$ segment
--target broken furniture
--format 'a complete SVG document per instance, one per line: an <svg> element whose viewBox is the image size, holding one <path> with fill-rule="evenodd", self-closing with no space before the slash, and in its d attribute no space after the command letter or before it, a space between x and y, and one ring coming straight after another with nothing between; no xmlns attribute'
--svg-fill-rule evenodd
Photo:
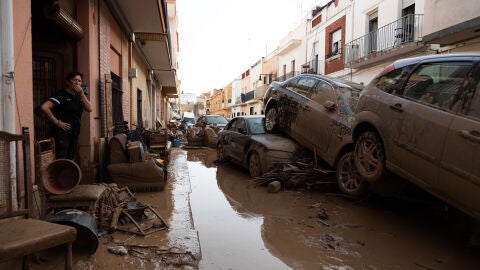
<svg viewBox="0 0 480 270"><path fill-rule="evenodd" d="M84 210L96 219L102 216L98 213L99 209L99 202L105 194L106 186L94 184L80 184L81 178L81 171L74 161L62 159L55 160L55 147L54 138L43 140L35 142L35 157L36 163L35 170L36 178L40 187L42 202L46 207L45 211L41 211L41 216L45 216L47 211L51 210L55 213L61 210L71 208Z"/></svg>
<svg viewBox="0 0 480 270"><path fill-rule="evenodd" d="M148 147L150 152L154 153L159 154L161 158L168 162L171 150L172 144L170 140L169 139L168 129L164 128L160 130L153 132L149 134Z"/></svg>
<svg viewBox="0 0 480 270"><path fill-rule="evenodd" d="M163 190L166 182L166 170L158 165L153 158L146 159L143 153L139 155L140 161L134 162L131 158L132 152L127 151L128 147L128 143L126 134L120 133L111 138L109 142L109 164L107 167L111 180L120 186L126 186L132 190L140 192L145 191L156 191ZM143 151L140 147L137 151Z"/></svg>
<svg viewBox="0 0 480 270"><path fill-rule="evenodd" d="M3 220L0 223L0 262L5 262L17 258L23 257L26 264L25 257L34 253L54 247L62 245L67 245L65 264L65 269L72 269L72 244L76 237L77 232L75 228L68 226L56 224L45 221L30 218L33 209L32 192L30 138L28 128L22 128L22 135L15 135L0 131L0 153L1 157L0 166L0 218ZM12 177L12 168L16 169L16 176ZM23 162L20 162L20 158L23 158ZM24 189L22 193L21 186Z"/></svg>
<svg viewBox="0 0 480 270"><path fill-rule="evenodd" d="M193 126L195 127L188 128L186 132L186 138L189 146L203 146L205 141L205 133L202 127L201 127Z"/></svg>
<svg viewBox="0 0 480 270"><path fill-rule="evenodd" d="M119 188L116 184L109 184L106 186L107 190L107 195L101 204L103 216L103 226L109 227L111 231L122 231L144 236L151 233L161 230L168 229L168 225L163 219L151 206L143 204L136 199L130 190L126 187ZM156 220L154 222L152 219L148 220L148 215L154 216Z"/></svg>

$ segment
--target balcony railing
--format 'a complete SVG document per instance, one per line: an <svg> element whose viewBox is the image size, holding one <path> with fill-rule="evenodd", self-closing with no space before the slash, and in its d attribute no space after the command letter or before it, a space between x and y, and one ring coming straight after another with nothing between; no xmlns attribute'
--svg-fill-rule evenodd
<svg viewBox="0 0 480 270"><path fill-rule="evenodd" d="M423 35L422 29L423 25L423 14L411 14L371 32L366 35L347 43L343 49L344 53L345 64L348 66L351 64L376 55L381 54L385 51L398 47L408 43L421 42Z"/></svg>

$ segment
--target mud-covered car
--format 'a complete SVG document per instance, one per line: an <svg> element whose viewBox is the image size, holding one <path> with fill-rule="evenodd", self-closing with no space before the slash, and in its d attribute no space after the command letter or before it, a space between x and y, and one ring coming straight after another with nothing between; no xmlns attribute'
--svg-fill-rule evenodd
<svg viewBox="0 0 480 270"><path fill-rule="evenodd" d="M223 129L228 122L228 121L224 116L220 115L203 115L198 118L196 123L195 126L205 127L208 126L216 126L221 130Z"/></svg>
<svg viewBox="0 0 480 270"><path fill-rule="evenodd" d="M352 157L354 146L351 136L351 125L355 108L363 85L347 81L320 75L302 74L282 82L272 82L264 97L265 107L265 129L270 133L281 131L287 134L302 145L318 155L329 165L337 169L337 182L342 192L354 197L360 197L366 189L367 183L361 180L357 173Z"/></svg>
<svg viewBox="0 0 480 270"><path fill-rule="evenodd" d="M260 176L269 171L275 168L276 164L288 163L294 160L295 156L302 153L303 148L294 141L281 135L271 134L267 134L264 128L264 115L253 115L249 116L240 116L232 119L223 130L218 133L217 154L218 161L223 161L230 160L248 169L251 176L254 177Z"/></svg>
<svg viewBox="0 0 480 270"><path fill-rule="evenodd" d="M353 138L356 143L355 152L355 162L363 179L370 181L384 179L388 170L410 181L450 204L480 220L480 91L480 53L475 53L432 55L398 60L386 68L367 85L359 100L355 115L355 122L353 128Z"/></svg>

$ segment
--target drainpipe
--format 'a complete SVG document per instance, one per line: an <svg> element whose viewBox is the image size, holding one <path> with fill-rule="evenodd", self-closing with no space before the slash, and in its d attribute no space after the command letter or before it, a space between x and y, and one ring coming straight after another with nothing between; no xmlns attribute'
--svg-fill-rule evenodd
<svg viewBox="0 0 480 270"><path fill-rule="evenodd" d="M0 111L0 130L1 130L11 133L15 133L15 110L14 106L15 102L14 83L13 79L14 75L14 68L13 39L14 41L13 32L13 13L12 0L2 1L0 3L0 15L1 19L0 28L1 26L0 33L1 37L0 46L1 55L0 56L1 65L0 66L1 84L0 94L1 92L0 103L2 104L2 108Z"/></svg>
<svg viewBox="0 0 480 270"><path fill-rule="evenodd" d="M14 74L13 33L13 13L12 0L1 0L0 3L0 57L0 74L1 78L0 97L0 104L2 104L0 111L0 130L15 134L15 104L14 81L13 82ZM1 188L15 190L16 197L18 197L16 182L17 167L16 166L16 154L10 155L10 181L0 181ZM15 153L13 144L10 144L10 152ZM12 194L12 200L15 201L15 195Z"/></svg>

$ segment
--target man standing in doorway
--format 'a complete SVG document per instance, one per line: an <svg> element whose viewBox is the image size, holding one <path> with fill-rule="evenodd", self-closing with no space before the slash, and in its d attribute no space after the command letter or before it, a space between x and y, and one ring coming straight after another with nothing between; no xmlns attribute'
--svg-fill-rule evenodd
<svg viewBox="0 0 480 270"><path fill-rule="evenodd" d="M54 125L53 136L55 141L56 159L62 158L74 159L78 145L81 121L81 116L83 111L89 112L93 111L91 105L82 88L82 74L78 72L69 72L66 77L66 88L59 91L42 104L41 108L52 122Z"/></svg>

